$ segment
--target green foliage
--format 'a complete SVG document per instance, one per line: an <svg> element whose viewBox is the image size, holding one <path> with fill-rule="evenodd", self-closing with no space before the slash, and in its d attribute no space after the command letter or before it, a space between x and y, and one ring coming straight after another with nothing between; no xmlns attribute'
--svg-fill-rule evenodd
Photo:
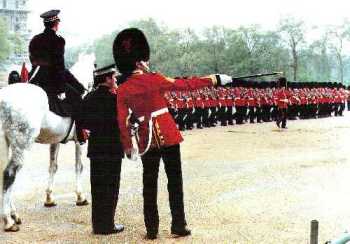
<svg viewBox="0 0 350 244"><path fill-rule="evenodd" d="M306 28L305 23L292 17L280 20L279 29L272 31L262 30L259 25L245 26L234 29L230 29L219 26L215 26L206 29L201 32L196 32L190 28L182 30L171 29L153 19L147 19L130 22L129 27L136 27L142 29L147 36L151 49L151 69L173 77L178 76L203 75L214 73L225 73L234 76L277 71L283 71L289 80L310 81L338 81L342 79L337 71L339 67L339 56L337 59L336 44L340 43L332 32L325 32L320 39L307 44L305 36ZM98 39L88 48L77 48L68 52L69 61L73 63L80 51L94 52L97 58L96 62L99 67L113 63L112 44L119 30L113 32ZM341 53L344 77L350 80L350 58ZM346 23L342 27L341 37L343 42L349 39L350 25Z"/></svg>
<svg viewBox="0 0 350 244"><path fill-rule="evenodd" d="M2 65L7 58L9 57L10 52L10 48L9 35L6 23L5 22L1 17L0 19L0 66L2 66Z"/></svg>
<svg viewBox="0 0 350 244"><path fill-rule="evenodd" d="M16 33L12 34L10 34L8 38L10 43L11 43L11 52L15 54L21 54L26 49L25 42L21 36Z"/></svg>

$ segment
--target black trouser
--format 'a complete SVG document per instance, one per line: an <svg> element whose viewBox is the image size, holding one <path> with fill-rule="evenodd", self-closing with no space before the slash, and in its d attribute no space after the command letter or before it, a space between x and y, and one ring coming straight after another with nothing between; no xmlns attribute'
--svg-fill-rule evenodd
<svg viewBox="0 0 350 244"><path fill-rule="evenodd" d="M194 118L193 108L187 108L186 110L186 114L187 116L185 120L186 128L187 129L191 129L193 128Z"/></svg>
<svg viewBox="0 0 350 244"><path fill-rule="evenodd" d="M262 122L264 117L263 114L263 110L261 106L257 106L256 109L256 111L257 123L261 123Z"/></svg>
<svg viewBox="0 0 350 244"><path fill-rule="evenodd" d="M80 125L81 125L80 118L82 112L80 108L82 101L81 97L85 90L84 86L80 83L68 69L66 69L59 71L46 66L42 66L39 70L35 77L30 82L39 86L45 90L48 96L49 100L49 109L59 115L64 117L71 116L76 123L76 127L77 137L79 142L85 142L86 139L83 130ZM64 101L59 101L56 95L65 92L66 98ZM30 73L30 77L32 77L36 68L34 66Z"/></svg>
<svg viewBox="0 0 350 244"><path fill-rule="evenodd" d="M250 106L248 108L248 115L250 123L254 123L255 117L256 115L255 108L256 107Z"/></svg>
<svg viewBox="0 0 350 244"><path fill-rule="evenodd" d="M233 106L228 106L227 109L228 107L226 114L228 122L230 125L233 125L233 118L234 120L233 111Z"/></svg>
<svg viewBox="0 0 350 244"><path fill-rule="evenodd" d="M227 125L227 121L228 121L226 113L227 113L227 107L225 106L223 106L219 108L219 115L218 117L220 121L222 126L226 126Z"/></svg>
<svg viewBox="0 0 350 244"><path fill-rule="evenodd" d="M264 122L269 122L271 119L271 114L270 109L271 111L271 106L267 105L262 105L262 118Z"/></svg>
<svg viewBox="0 0 350 244"><path fill-rule="evenodd" d="M269 113L271 114L271 118L273 121L277 121L279 112L278 111L278 107L275 105L272 106L272 111Z"/></svg>
<svg viewBox="0 0 350 244"><path fill-rule="evenodd" d="M92 222L93 232L96 234L107 234L111 233L114 227L114 218L118 200L120 181L121 164L122 160L120 157L113 158L109 158L90 158L91 165L90 168L91 195L92 197Z"/></svg>
<svg viewBox="0 0 350 244"><path fill-rule="evenodd" d="M180 130L184 130L185 128L185 120L187 116L186 115L186 109L184 108L182 108L178 110L177 124L178 124Z"/></svg>
<svg viewBox="0 0 350 244"><path fill-rule="evenodd" d="M198 107L196 108L195 117L195 123L197 123L197 128L201 128L203 126L204 120L205 109L200 107Z"/></svg>
<svg viewBox="0 0 350 244"><path fill-rule="evenodd" d="M203 115L203 123L205 127L210 127L210 123L209 118L210 120L210 111L209 107L205 107L207 108L204 108Z"/></svg>
<svg viewBox="0 0 350 244"><path fill-rule="evenodd" d="M278 115L276 123L278 124L278 127L282 121L282 128L286 128L287 122L287 109L278 108Z"/></svg>
<svg viewBox="0 0 350 244"><path fill-rule="evenodd" d="M215 125L217 121L218 116L217 107L210 107L211 115L210 113L209 121L211 126L215 126Z"/></svg>
<svg viewBox="0 0 350 244"><path fill-rule="evenodd" d="M146 229L148 233L158 233L159 223L159 219L157 203L157 187L160 159L163 159L165 170L168 180L168 185L169 199L172 218L172 228L181 228L186 225L184 209L182 172L181 165L180 145L176 145L170 147L159 149L154 149L149 151L144 155L142 156L143 170L143 186L144 208L144 218Z"/></svg>
<svg viewBox="0 0 350 244"><path fill-rule="evenodd" d="M236 109L236 124L243 124L244 116L244 107L242 106L237 106Z"/></svg>

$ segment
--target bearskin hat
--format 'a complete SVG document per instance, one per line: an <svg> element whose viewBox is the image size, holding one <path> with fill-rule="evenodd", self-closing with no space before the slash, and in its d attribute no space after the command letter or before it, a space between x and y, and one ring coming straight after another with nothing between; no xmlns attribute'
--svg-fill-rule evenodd
<svg viewBox="0 0 350 244"><path fill-rule="evenodd" d="M113 46L113 56L117 67L120 73L123 74L131 73L136 67L136 62L141 61L148 61L150 57L150 48L147 40L144 34L141 30L134 28L130 28L122 31L118 34L114 41Z"/></svg>
<svg viewBox="0 0 350 244"><path fill-rule="evenodd" d="M277 86L280 87L285 87L286 89L287 85L287 79L284 77L280 77L279 79L278 77Z"/></svg>

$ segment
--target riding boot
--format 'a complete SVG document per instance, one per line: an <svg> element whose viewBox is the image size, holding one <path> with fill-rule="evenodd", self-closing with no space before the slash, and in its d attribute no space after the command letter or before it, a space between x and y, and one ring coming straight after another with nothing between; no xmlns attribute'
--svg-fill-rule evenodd
<svg viewBox="0 0 350 244"><path fill-rule="evenodd" d="M69 100L73 106L73 116L72 116L75 122L76 128L76 134L78 142L82 145L85 144L88 138L88 135L86 131L82 127L82 120L81 122L82 115L81 115L83 112L81 106L82 101L80 96L78 96L75 94L71 94Z"/></svg>

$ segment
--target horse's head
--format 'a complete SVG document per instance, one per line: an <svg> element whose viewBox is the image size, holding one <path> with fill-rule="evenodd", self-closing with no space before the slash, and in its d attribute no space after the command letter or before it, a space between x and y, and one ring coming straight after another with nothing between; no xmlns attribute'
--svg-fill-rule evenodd
<svg viewBox="0 0 350 244"><path fill-rule="evenodd" d="M73 65L70 71L72 72L72 73L89 92L92 88L93 84L93 72L96 58L94 53L90 54L89 54L84 53L79 55L78 61Z"/></svg>

